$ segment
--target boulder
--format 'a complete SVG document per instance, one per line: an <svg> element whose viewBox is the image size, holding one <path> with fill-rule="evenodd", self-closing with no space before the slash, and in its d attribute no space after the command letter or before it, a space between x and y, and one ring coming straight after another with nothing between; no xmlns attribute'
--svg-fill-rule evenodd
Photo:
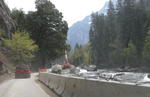
<svg viewBox="0 0 150 97"><path fill-rule="evenodd" d="M53 66L52 65L51 71L52 73L56 73L60 74L62 71L63 66L58 64L57 64Z"/></svg>

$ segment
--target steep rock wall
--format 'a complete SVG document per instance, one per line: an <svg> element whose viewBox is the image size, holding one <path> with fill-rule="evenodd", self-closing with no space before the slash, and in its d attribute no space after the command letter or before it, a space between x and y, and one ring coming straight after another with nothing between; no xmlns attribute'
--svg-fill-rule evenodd
<svg viewBox="0 0 150 97"><path fill-rule="evenodd" d="M14 22L11 17L10 15L10 11L8 7L5 3L4 0L0 0L0 28L4 30L8 33L8 37L10 38L11 36L11 32L12 34L15 30L15 26Z"/></svg>

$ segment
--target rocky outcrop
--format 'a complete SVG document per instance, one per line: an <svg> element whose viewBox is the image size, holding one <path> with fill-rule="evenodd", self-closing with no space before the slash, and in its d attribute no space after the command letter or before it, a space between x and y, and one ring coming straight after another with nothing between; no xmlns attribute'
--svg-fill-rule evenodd
<svg viewBox="0 0 150 97"><path fill-rule="evenodd" d="M0 0L0 29L1 29L5 30L8 34L9 39L11 37L11 33L15 31L15 26L14 22L11 17L10 15L10 11L8 7L5 3L4 0Z"/></svg>
<svg viewBox="0 0 150 97"><path fill-rule="evenodd" d="M8 7L5 3L4 0L0 0L0 29L1 29L7 32L7 37L10 38L11 38L11 34L15 31L15 24L12 18L11 17L10 13L11 13ZM7 57L5 53L6 50L8 52L2 45L0 40L0 62L1 60L4 64L5 68L7 68L7 70L12 71L14 71L14 67L11 63L9 59Z"/></svg>

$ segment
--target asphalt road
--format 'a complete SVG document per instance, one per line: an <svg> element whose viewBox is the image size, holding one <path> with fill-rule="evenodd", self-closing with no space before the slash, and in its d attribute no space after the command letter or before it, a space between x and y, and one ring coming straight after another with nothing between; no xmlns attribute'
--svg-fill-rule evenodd
<svg viewBox="0 0 150 97"><path fill-rule="evenodd" d="M57 97L56 95L41 83L37 80L36 75L37 74L32 74L32 77L27 79L14 79L6 81L1 84L0 85L0 97Z"/></svg>

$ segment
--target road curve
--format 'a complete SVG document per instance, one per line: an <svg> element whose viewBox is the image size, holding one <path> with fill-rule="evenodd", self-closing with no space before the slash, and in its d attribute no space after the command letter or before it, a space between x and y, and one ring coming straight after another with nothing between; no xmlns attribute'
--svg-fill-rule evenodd
<svg viewBox="0 0 150 97"><path fill-rule="evenodd" d="M0 97L54 97L52 96L51 96L43 90L46 90L42 88L44 87L41 87L39 83L37 83L35 75L33 74L31 78L25 79L15 79L9 80L1 84L0 85Z"/></svg>

